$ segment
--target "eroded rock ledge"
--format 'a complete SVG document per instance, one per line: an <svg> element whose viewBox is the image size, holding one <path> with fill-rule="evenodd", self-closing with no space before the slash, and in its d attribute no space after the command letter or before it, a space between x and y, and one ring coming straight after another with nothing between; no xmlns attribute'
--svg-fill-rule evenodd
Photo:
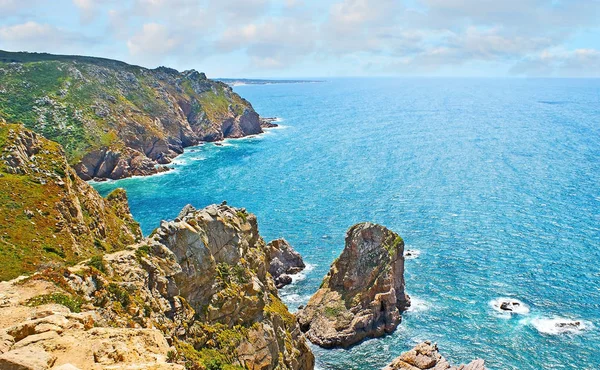
<svg viewBox="0 0 600 370"><path fill-rule="evenodd" d="M445 358L439 353L437 345L427 341L417 345L417 346L398 357L383 369L386 370L485 370L485 365L484 360L480 359L473 361L467 365L451 366Z"/></svg>
<svg viewBox="0 0 600 370"><path fill-rule="evenodd" d="M350 228L346 235L345 247L341 255L332 265L320 288L311 298L306 307L297 314L301 328L311 342L326 348L350 346L370 337L378 337L393 331L401 321L401 312L410 305L410 301L404 290L404 243L401 237L383 226L367 223L361 223Z"/></svg>

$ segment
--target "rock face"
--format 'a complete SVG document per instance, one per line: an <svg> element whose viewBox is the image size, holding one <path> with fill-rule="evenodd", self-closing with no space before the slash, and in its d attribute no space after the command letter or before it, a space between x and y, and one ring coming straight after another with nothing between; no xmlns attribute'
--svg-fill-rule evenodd
<svg viewBox="0 0 600 370"><path fill-rule="evenodd" d="M345 247L341 255L332 265L320 288L311 298L306 306L298 313L298 319L302 329L310 341L325 348L350 346L370 337L377 337L393 331L401 321L401 312L410 305L410 301L404 290L404 242L398 235L382 226L369 223L361 223L350 228L346 235Z"/></svg>
<svg viewBox="0 0 600 370"><path fill-rule="evenodd" d="M162 170L156 164L167 164L185 148L203 141L217 141L226 138L236 138L261 133L263 122L248 101L242 98L224 83L207 79L204 74L193 70L181 72L165 67L148 69L116 61L98 58L10 52L0 51L0 105L11 109L0 109L0 116L10 122L20 122L34 131L63 145L69 161L82 179L117 179L130 176L152 174Z"/></svg>
<svg viewBox="0 0 600 370"><path fill-rule="evenodd" d="M142 236L139 226L131 216L125 192L120 188L103 199L92 187L78 177L69 165L60 146L20 126L0 123L0 221L0 245L3 267L0 271L0 280L11 279L21 274L34 271L41 265L53 262L74 263L94 255L121 249L140 240Z"/></svg>
<svg viewBox="0 0 600 370"><path fill-rule="evenodd" d="M437 345L427 341L422 343L421 343L411 350L404 353L389 364L384 370L465 370L485 370L485 363L481 359L473 361L466 365L462 365L455 367L451 366L446 360L438 351Z"/></svg>
<svg viewBox="0 0 600 370"><path fill-rule="evenodd" d="M300 254L294 250L290 244L284 239L276 239L267 244L270 259L269 272L273 278L278 289L291 283L293 279L288 275L298 273L306 267Z"/></svg>
<svg viewBox="0 0 600 370"><path fill-rule="evenodd" d="M268 248L258 232L256 217L241 210L222 205L196 210L188 205L175 221L162 223L149 238L127 249L85 262L71 268L53 268L34 275L25 281L0 283L0 325L0 352L17 358L16 349L40 349L52 359L55 367L69 364L82 369L127 368L177 369L243 369L264 370L275 369L308 370L314 368L314 358L294 317L277 296L277 291L268 272L270 262Z"/></svg>

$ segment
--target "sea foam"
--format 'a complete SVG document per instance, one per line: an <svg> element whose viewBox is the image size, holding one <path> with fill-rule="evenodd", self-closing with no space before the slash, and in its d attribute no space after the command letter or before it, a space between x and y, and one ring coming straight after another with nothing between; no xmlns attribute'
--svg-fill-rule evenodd
<svg viewBox="0 0 600 370"><path fill-rule="evenodd" d="M593 328L593 324L588 321L571 319L565 318L556 317L552 318L538 318L531 320L531 324L542 334L556 335L563 334L578 334L586 330Z"/></svg>

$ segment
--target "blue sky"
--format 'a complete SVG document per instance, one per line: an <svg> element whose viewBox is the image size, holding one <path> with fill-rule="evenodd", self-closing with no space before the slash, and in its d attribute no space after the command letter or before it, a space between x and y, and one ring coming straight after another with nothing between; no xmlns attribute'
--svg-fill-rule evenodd
<svg viewBox="0 0 600 370"><path fill-rule="evenodd" d="M247 0L0 0L0 49L14 51L33 51L101 56L150 67L165 65L182 70L191 68L206 72L211 77L322 77L347 76L521 76L600 77L600 0Z"/></svg>

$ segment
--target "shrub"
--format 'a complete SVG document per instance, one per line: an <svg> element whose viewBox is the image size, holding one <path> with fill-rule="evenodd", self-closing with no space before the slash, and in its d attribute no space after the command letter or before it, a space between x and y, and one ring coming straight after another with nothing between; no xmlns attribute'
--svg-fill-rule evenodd
<svg viewBox="0 0 600 370"><path fill-rule="evenodd" d="M27 301L27 305L33 307L42 305L47 304L54 303L62 305L68 308L72 312L78 313L81 312L81 308L83 301L80 297L67 295L62 293L51 293L53 294L40 295L32 298Z"/></svg>

